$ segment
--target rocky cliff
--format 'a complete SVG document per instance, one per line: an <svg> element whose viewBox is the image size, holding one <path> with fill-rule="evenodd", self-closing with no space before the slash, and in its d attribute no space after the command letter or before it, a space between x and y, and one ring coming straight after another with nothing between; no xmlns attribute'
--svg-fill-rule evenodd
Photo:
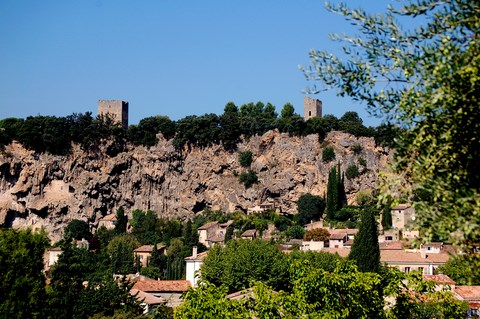
<svg viewBox="0 0 480 319"><path fill-rule="evenodd" d="M134 209L152 210L163 216L183 219L190 217L208 207L225 211L244 210L263 202L272 201L278 209L284 212L295 212L297 198L304 193L323 195L326 191L329 169L339 161L343 172L352 163L358 164L360 158L366 159L366 168L361 176L352 180L345 179L346 192L350 203L355 202L355 195L360 189L374 189L379 170L390 160L388 149L376 146L373 138L358 138L342 132L330 132L323 142L319 143L317 135L302 137L290 137L277 131L271 131L261 136L253 137L239 144L238 150L252 150L254 160L251 167L257 174L260 183L246 189L235 174L246 170L240 166L237 153L226 152L221 146L185 149L182 153L176 152L171 143L159 136L160 142L152 148L129 146L127 151L112 157L103 152L85 152L75 145L71 155L65 157L46 154L36 154L15 143L7 146L0 154L0 222L10 227L44 227L52 239L58 239L62 235L64 226L72 219L84 219L96 225L98 219L123 205L128 213ZM334 146L337 159L328 163L322 162L322 149L327 145ZM360 154L355 154L352 149L354 144L359 144L364 148Z"/></svg>

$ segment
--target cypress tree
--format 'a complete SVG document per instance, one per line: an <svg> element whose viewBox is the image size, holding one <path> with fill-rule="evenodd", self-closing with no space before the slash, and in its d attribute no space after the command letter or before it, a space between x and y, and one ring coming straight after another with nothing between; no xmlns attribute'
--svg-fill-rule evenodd
<svg viewBox="0 0 480 319"><path fill-rule="evenodd" d="M372 209L363 209L361 216L361 220L359 230L355 237L348 259L354 260L357 265L359 270L363 272L378 272L380 268L380 251L378 241L378 233L377 224Z"/></svg>
<svg viewBox="0 0 480 319"><path fill-rule="evenodd" d="M385 206L383 210L382 211L382 223L383 229L390 229L392 226L392 218L391 211L389 206Z"/></svg>
<svg viewBox="0 0 480 319"><path fill-rule="evenodd" d="M326 206L327 212L327 219L332 220L337 208L338 198L338 197L337 174L336 169L334 166L330 171L328 180L327 189L327 202Z"/></svg>
<svg viewBox="0 0 480 319"><path fill-rule="evenodd" d="M119 235L121 234L125 234L126 232L127 224L128 220L126 215L125 214L123 206L122 206L117 209L116 216L115 233Z"/></svg>

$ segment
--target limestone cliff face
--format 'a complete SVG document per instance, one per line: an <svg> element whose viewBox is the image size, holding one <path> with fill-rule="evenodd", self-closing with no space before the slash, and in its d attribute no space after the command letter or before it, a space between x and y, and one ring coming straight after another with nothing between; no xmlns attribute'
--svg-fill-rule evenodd
<svg viewBox="0 0 480 319"><path fill-rule="evenodd" d="M71 155L65 157L46 154L36 154L15 143L8 145L0 155L0 222L13 227L44 227L54 241L62 236L64 227L71 219L84 219L95 225L98 219L124 205L128 213L134 209L152 210L163 216L183 219L190 217L208 207L225 211L244 210L266 201L273 201L278 209L285 212L295 212L298 197L307 192L322 196L326 191L329 169L339 161L343 172L352 162L357 164L360 157L365 158L367 165L366 172L356 179L345 181L347 196L351 204L355 201L355 194L362 189L375 188L378 173L390 159L388 148L376 147L373 138L358 138L342 132L330 132L321 144L315 134L305 137L291 137L272 130L261 136L253 137L239 144L239 150L251 150L253 155L252 169L257 173L259 183L247 189L238 180L236 174L246 170L238 163L238 153L228 153L220 146L186 149L179 155L170 142L160 137L160 142L154 147L129 147L127 151L112 157L104 153L88 153L75 146ZM328 145L334 146L337 159L329 163L322 163L322 148ZM351 147L356 144L362 145L363 151L356 156Z"/></svg>

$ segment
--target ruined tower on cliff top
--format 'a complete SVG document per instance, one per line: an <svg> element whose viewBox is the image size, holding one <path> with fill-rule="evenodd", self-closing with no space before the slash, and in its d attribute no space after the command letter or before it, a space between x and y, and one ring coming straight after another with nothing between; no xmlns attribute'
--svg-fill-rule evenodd
<svg viewBox="0 0 480 319"><path fill-rule="evenodd" d="M128 128L128 111L129 103L125 101L117 100L98 100L98 115L105 115L109 114L113 119L122 125L125 130Z"/></svg>
<svg viewBox="0 0 480 319"><path fill-rule="evenodd" d="M304 97L304 119L305 121L313 117L321 117L322 115L322 101L318 99L313 99L308 97Z"/></svg>

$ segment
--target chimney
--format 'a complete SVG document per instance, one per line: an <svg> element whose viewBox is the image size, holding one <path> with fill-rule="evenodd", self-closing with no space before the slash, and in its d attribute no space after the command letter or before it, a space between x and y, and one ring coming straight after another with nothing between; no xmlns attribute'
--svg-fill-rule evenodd
<svg viewBox="0 0 480 319"><path fill-rule="evenodd" d="M193 246L192 251L193 249L192 253L192 257L195 258L197 257L197 246Z"/></svg>
<svg viewBox="0 0 480 319"><path fill-rule="evenodd" d="M427 254L425 249L421 248L420 250L421 258L423 258L423 259L427 258Z"/></svg>

